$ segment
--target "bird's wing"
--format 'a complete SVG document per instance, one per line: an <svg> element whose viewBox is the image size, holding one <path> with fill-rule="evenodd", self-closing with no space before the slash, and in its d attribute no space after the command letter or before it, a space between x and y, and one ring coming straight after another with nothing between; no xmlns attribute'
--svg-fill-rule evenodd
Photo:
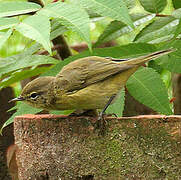
<svg viewBox="0 0 181 180"><path fill-rule="evenodd" d="M91 84L104 80L104 79L133 67L135 67L135 65L131 65L121 64L117 61L117 62L110 58L104 58L92 56L92 57L83 58L75 61L65 66L61 71L56 77L56 82L59 87L64 90L67 91L71 92L72 91L81 89Z"/></svg>
<svg viewBox="0 0 181 180"><path fill-rule="evenodd" d="M58 89L61 89L65 91L72 92L72 91L81 89L89 85L103 80L118 73L122 72L134 67L137 67L150 60L154 58L156 58L174 51L176 50L171 48L172 49L162 50L143 56L126 60L124 59L119 59L105 58L93 56L80 59L66 65L56 77L56 81L55 82Z"/></svg>

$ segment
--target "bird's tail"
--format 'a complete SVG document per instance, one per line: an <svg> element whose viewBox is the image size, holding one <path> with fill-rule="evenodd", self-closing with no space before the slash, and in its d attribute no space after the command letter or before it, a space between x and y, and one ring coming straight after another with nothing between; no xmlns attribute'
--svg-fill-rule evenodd
<svg viewBox="0 0 181 180"><path fill-rule="evenodd" d="M152 59L154 59L170 53L175 51L177 49L170 48L172 49L162 50L158 51L144 56L142 56L135 58L130 59L126 61L126 64L129 65L140 65ZM122 63L124 64L125 62L124 61L119 63L122 64Z"/></svg>

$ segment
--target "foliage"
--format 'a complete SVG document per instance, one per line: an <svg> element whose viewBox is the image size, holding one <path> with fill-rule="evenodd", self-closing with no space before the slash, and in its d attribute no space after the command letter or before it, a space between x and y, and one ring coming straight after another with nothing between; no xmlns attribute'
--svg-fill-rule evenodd
<svg viewBox="0 0 181 180"><path fill-rule="evenodd" d="M128 90L130 93L132 95L141 102L148 106L154 108L152 109L157 109L158 112L166 114L172 114L172 112L169 106L168 95L165 87L164 86L163 81L161 81L159 74L154 70L150 68L141 68L130 77L127 83L127 86ZM160 93L162 97L160 99ZM154 81L154 85L153 87L153 83ZM135 88L136 85L136 90ZM144 93L144 97L143 95Z"/></svg>
<svg viewBox="0 0 181 180"><path fill-rule="evenodd" d="M148 68L142 68L131 77L127 84L127 88L134 98L142 103L163 114L173 114L169 102L167 89L161 78L162 72L166 70L173 72L181 73L181 47L179 42L181 30L181 8L180 4L173 0L173 6L168 8L172 1L160 0L139 0L135 7L131 4L135 4L135 0L116 0L112 1L88 0L68 0L64 2L51 2L47 0L43 8L38 4L32 2L20 1L0 1L0 53L2 48L7 48L9 41L19 32L24 41L23 48L17 52L9 55L8 57L0 59L0 89L26 78L41 74L44 75L56 75L64 65L80 57L95 55L104 57L109 56L116 58L128 58L143 55L161 49L165 49L173 47L178 50L166 56L162 57L155 61L155 65ZM52 40L61 35L68 39L68 45L70 46L77 41L78 37L87 44L88 50L82 52L68 58L60 62L51 56L55 55L56 51L54 51ZM17 105L17 112L5 125L11 123L14 116L23 113L31 113L41 111L29 107L27 108L23 105ZM114 113L122 114L124 101L124 92L121 93L122 101L118 100L114 106ZM116 46L107 48L97 48L101 45L112 40ZM50 64L53 66L44 67L38 66L44 64ZM49 55L41 55L40 50L45 52ZM97 37L96 42L92 42L93 36ZM103 27L99 32L98 29L99 26ZM24 107L26 111L21 111ZM106 26L104 23L106 20ZM158 66L160 67L158 72Z"/></svg>

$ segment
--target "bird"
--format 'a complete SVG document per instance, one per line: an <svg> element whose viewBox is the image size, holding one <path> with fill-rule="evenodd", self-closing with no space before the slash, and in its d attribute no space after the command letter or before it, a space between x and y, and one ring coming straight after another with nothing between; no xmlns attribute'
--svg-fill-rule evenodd
<svg viewBox="0 0 181 180"><path fill-rule="evenodd" d="M130 76L141 66L148 61L170 53L176 50L172 48L169 49L162 50L151 53L150 54L134 58L126 59L117 59L109 57L105 57L91 56L78 59L74 61L63 67L59 73L55 77L51 76L39 77L28 83L23 89L19 97L13 99L10 101L23 101L34 107L39 108L46 110L80 110L87 111L101 109L100 120L110 104L114 103L117 96L120 91L125 85Z"/></svg>

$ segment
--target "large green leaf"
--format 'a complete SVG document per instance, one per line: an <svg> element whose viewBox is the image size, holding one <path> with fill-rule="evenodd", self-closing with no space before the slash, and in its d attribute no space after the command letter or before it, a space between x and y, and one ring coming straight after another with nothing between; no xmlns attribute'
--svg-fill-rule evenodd
<svg viewBox="0 0 181 180"><path fill-rule="evenodd" d="M15 2L11 1L12 2L5 1L7 2L0 2L0 17L6 17L11 16L24 14L32 12L34 12L38 11L41 7L41 6L35 3L27 2L23 2L13 1Z"/></svg>
<svg viewBox="0 0 181 180"><path fill-rule="evenodd" d="M175 31L179 22L179 20L174 18L175 17L170 16L169 17L159 18L154 21L154 22L149 25L139 33L135 40L137 42L145 42L154 43L158 43L169 40L170 39L174 36Z"/></svg>
<svg viewBox="0 0 181 180"><path fill-rule="evenodd" d="M107 110L106 109L106 113L111 114L115 114L120 117L123 115L124 106L125 100L125 92L124 87L117 96L115 102L109 106Z"/></svg>
<svg viewBox="0 0 181 180"><path fill-rule="evenodd" d="M117 21L112 21L105 29L104 31L99 37L96 43L95 42L95 46L97 46L105 42L107 42L111 40L114 40L119 37L123 35L133 31L133 29L121 22L116 20ZM156 16L153 14L149 15L137 14L133 14L135 15L131 15L132 19L134 22L134 26L137 27L153 19Z"/></svg>
<svg viewBox="0 0 181 180"><path fill-rule="evenodd" d="M67 28L64 26L60 24L60 22L55 21L57 20L56 18L54 22L54 20L51 21L52 23L50 36L50 40L54 40L53 39L67 31ZM28 56L34 54L40 50L41 49L41 45L42 44L36 43L30 47L26 49L21 53L22 54L15 55L19 57L20 55L23 56Z"/></svg>
<svg viewBox="0 0 181 180"><path fill-rule="evenodd" d="M167 0L139 0L142 6L143 6L146 11L153 13L160 13L165 8L167 4Z"/></svg>
<svg viewBox="0 0 181 180"><path fill-rule="evenodd" d="M161 79L159 74L152 69L150 68L141 68L131 76L128 81L126 86L130 94L136 99L140 102L156 111L162 113L160 114L164 114L168 115L172 114L172 110L170 109L168 95L167 90L162 80Z"/></svg>
<svg viewBox="0 0 181 180"><path fill-rule="evenodd" d="M12 29L10 29L6 32L2 32L0 35L0 50L2 46L10 36L12 33Z"/></svg>
<svg viewBox="0 0 181 180"><path fill-rule="evenodd" d="M122 0L107 1L103 0L81 0L79 3L85 8L91 9L92 11L101 15L102 16L110 17L111 18L115 20L121 21L130 26L133 28L134 27L131 19L129 15L127 7L124 1Z"/></svg>
<svg viewBox="0 0 181 180"><path fill-rule="evenodd" d="M51 55L50 37L50 23L49 18L45 17L47 16L38 15L34 15L29 17L28 17L15 27L17 31L18 31L24 35L25 36L34 40L43 45L43 46Z"/></svg>
<svg viewBox="0 0 181 180"><path fill-rule="evenodd" d="M5 122L0 130L0 135L2 132L3 128L7 126L12 123L15 117L19 115L26 114L35 114L41 111L41 109L34 108L24 103L21 102L17 104L13 109L18 109L17 112L16 112Z"/></svg>
<svg viewBox="0 0 181 180"><path fill-rule="evenodd" d="M6 29L11 27L14 26L19 23L19 21L17 17L12 17L10 18L0 18L0 30Z"/></svg>
<svg viewBox="0 0 181 180"><path fill-rule="evenodd" d="M35 66L35 67L42 64L55 64L59 62L59 61L51 57L42 55L31 55L27 56L14 56L3 59L0 59L0 76L2 76L4 74L10 73L10 72L18 70L24 68L28 67Z"/></svg>
<svg viewBox="0 0 181 180"><path fill-rule="evenodd" d="M27 69L20 71L18 71L10 74L12 75L6 78L1 81L0 82L0 89L3 88L4 88L14 83L30 77L39 75L40 74L47 71L47 70L51 68L49 67L39 67L35 68Z"/></svg>
<svg viewBox="0 0 181 180"><path fill-rule="evenodd" d="M49 17L58 18L61 23L67 28L78 33L82 39L86 41L88 44L89 48L91 48L90 32L89 23L90 23L88 15L86 11L80 7L72 4L68 4L59 2L55 3L50 4L38 12L38 13Z"/></svg>

